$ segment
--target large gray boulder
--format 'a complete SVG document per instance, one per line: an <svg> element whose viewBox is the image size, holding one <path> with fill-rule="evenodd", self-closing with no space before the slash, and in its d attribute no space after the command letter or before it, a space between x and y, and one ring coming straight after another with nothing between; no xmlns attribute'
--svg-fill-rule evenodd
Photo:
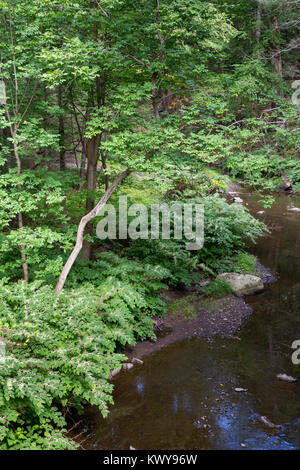
<svg viewBox="0 0 300 470"><path fill-rule="evenodd" d="M260 278L254 275L231 273L223 273L218 276L217 279L227 282L232 289L234 294L238 296L249 295L255 294L260 292L264 290L264 285Z"/></svg>

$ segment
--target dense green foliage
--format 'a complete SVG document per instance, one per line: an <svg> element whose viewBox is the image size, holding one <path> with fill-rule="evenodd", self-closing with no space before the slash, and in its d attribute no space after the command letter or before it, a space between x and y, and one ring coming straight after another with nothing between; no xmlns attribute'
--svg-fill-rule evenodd
<svg viewBox="0 0 300 470"><path fill-rule="evenodd" d="M1 339L6 345L5 361L0 361L1 392L0 407L1 411L0 432L3 449L29 448L58 449L64 447L68 441L64 437L65 420L62 411L65 406L81 409L85 403L97 405L105 417L108 411L108 404L112 402L112 385L107 382L110 370L118 368L125 355L116 352L127 343L134 345L137 339L154 338L151 316L161 314L164 305L155 292L164 286L161 281L169 274L161 268L123 260L110 253L106 253L94 268L98 270L110 268L110 275L91 280L93 284L86 283L80 288L66 290L58 296L54 294L52 286L41 285L39 281L27 285L22 281L11 286L2 287L0 291L1 326ZM63 428L59 433L56 427Z"/></svg>
<svg viewBox="0 0 300 470"><path fill-rule="evenodd" d="M295 190L300 190L299 136L299 0L143 0L103 0L87 2L83 0L1 0L0 23L0 346L5 344L5 359L0 361L0 449L52 449L73 448L66 431L66 418L70 409L82 410L86 403L96 404L105 416L112 399L112 386L108 379L110 370L121 366L124 346L148 338L155 339L152 317L164 315L163 289L170 287L190 287L196 280L230 270L252 271L256 261L245 252L249 241L254 242L266 229L242 205L229 203L226 194L234 177L260 191L263 205L267 208L272 202L271 192L288 180ZM193 252L185 250L186 240L99 240L96 236L97 216L85 227L83 247L56 295L53 290L74 245L79 221L93 208L125 169L127 178L118 183L108 202L117 207L119 196L128 196L128 203L143 203L148 207L154 202L171 204L175 201L203 204L205 209L205 241L203 249ZM206 294L213 297L229 294L228 286L213 281Z"/></svg>

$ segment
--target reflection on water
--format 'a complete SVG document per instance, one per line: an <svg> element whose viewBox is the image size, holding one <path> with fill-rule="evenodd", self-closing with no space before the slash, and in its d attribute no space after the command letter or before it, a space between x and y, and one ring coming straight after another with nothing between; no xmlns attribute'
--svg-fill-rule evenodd
<svg viewBox="0 0 300 470"><path fill-rule="evenodd" d="M138 394L144 397L144 391L145 383L143 378L141 377L136 377L136 387Z"/></svg>
<svg viewBox="0 0 300 470"><path fill-rule="evenodd" d="M172 344L161 351L145 358L143 367L138 365L131 371L121 374L115 381L114 404L108 418L104 420L94 408L87 409L86 418L92 437L84 443L86 447L100 449L129 449L130 445L138 449L300 449L300 382L293 384L278 381L275 376L279 371L300 378L300 367L291 364L292 341L300 338L300 214L286 211L291 203L300 208L300 197L289 198L283 195L278 197L273 207L267 211L266 222L274 227L272 234L262 240L253 249L263 264L279 274L279 281L267 286L264 294L247 298L254 310L254 314L247 318L241 331L232 339L217 339L212 344L195 339ZM253 195L243 194L252 211L260 210ZM263 415L279 427L270 429L258 419ZM243 393L234 392L236 387L249 389Z"/></svg>

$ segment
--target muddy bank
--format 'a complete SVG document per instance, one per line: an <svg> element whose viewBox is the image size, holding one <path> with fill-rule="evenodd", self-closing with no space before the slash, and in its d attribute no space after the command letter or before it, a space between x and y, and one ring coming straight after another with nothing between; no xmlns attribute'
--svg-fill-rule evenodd
<svg viewBox="0 0 300 470"><path fill-rule="evenodd" d="M277 273L273 274L270 270L264 266L258 261L257 261L255 270L253 274L254 274L260 278L264 284L267 284L275 282L278 278L279 277Z"/></svg>
<svg viewBox="0 0 300 470"><path fill-rule="evenodd" d="M157 342L149 341L138 342L135 347L128 347L125 352L129 359L136 358L141 358L160 350L170 344L184 339L199 338L206 338L210 343L217 334L222 338L229 338L235 335L241 327L244 319L252 313L252 309L243 298L232 296L234 295L218 299L211 299L197 294L197 289L192 289L188 290L170 290L164 293L169 306L165 319L155 319L155 331L157 338ZM265 267L258 261L254 273L256 276L260 277L264 284L269 284L273 282L277 279L269 269Z"/></svg>
<svg viewBox="0 0 300 470"><path fill-rule="evenodd" d="M252 313L252 309L243 299L231 296L220 299L207 301L207 305L203 306L200 300L195 298L190 300L188 307L188 313L180 311L174 313L169 311L165 319L156 321L156 333L158 338L156 342L148 341L139 342L133 349L125 351L130 359L133 357L141 358L165 347L172 343L185 339L198 338L205 337L208 341L212 340L214 336L219 335L224 338L233 336L239 330L243 323L243 319ZM178 297L178 293L173 292L168 295ZM185 294L182 294L183 299Z"/></svg>

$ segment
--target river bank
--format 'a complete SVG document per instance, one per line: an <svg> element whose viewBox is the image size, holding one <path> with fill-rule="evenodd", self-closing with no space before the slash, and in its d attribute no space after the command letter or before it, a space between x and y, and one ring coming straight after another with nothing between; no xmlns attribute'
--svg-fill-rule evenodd
<svg viewBox="0 0 300 470"><path fill-rule="evenodd" d="M214 279L208 278L207 280L189 289L170 289L162 295L168 306L165 318L154 318L154 331L157 337L157 341L140 341L133 347L127 346L124 352L130 362L134 357L139 359L162 349L170 344L184 339L199 338L205 337L209 342L217 335L223 338L231 337L239 331L245 318L252 313L252 309L245 299L230 295L216 299L202 292L201 284L205 286L210 284ZM271 283L276 282L276 273L267 268L257 259L253 271L243 273L255 275L260 278L266 288ZM245 190L241 183L226 177L226 191L224 196L232 202L236 199L248 207L248 203L239 197ZM264 210L262 214L253 214L258 218L262 215L266 215Z"/></svg>
<svg viewBox="0 0 300 470"><path fill-rule="evenodd" d="M195 288L188 290L170 290L165 293L169 305L165 319L155 318L155 331L157 338L157 342L149 341L138 342L136 346L132 348L127 347L126 352L130 362L133 358L141 358L160 350L170 344L184 339L199 338L206 338L209 342L217 335L223 338L229 338L236 334L242 326L244 319L254 311L244 298L240 298L232 295L217 299L206 297L200 293L194 293ZM258 262L256 268L253 274L259 276L267 289L267 284L277 281L275 276L266 268Z"/></svg>

